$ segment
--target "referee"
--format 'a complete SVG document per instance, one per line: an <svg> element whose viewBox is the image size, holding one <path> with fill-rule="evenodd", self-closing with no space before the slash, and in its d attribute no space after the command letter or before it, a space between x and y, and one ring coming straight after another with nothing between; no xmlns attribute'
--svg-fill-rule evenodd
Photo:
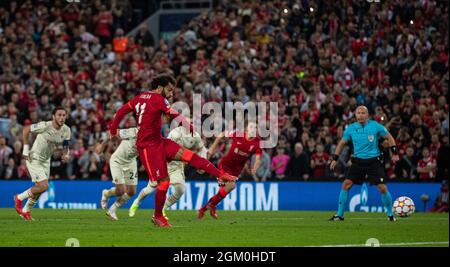
<svg viewBox="0 0 450 267"><path fill-rule="evenodd" d="M336 166L338 157L346 143L352 140L354 151L354 155L351 160L352 164L346 174L346 178L343 182L339 197L338 213L328 220L333 221L343 221L344 210L348 197L348 192L354 184L360 184L367 179L371 185L377 185L378 189L381 194L382 202L387 211L389 221L395 221L392 210L392 198L386 186L386 176L380 150L378 146L378 141L379 137L387 139L392 153L392 160L394 164L399 160L394 138L392 136L384 126L373 120L368 120L368 109L364 106L360 106L355 110L357 122L350 124L345 130L342 138L337 146L332 158L329 169L333 170Z"/></svg>

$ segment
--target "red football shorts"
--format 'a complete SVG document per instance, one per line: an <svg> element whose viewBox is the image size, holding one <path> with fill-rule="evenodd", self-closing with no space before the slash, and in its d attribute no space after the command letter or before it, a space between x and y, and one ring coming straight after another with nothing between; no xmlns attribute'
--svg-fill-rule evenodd
<svg viewBox="0 0 450 267"><path fill-rule="evenodd" d="M169 139L163 138L161 142L157 144L148 146L142 149L138 149L139 155L141 162L145 168L149 177L151 181L157 181L168 177L167 163L174 159L181 146L175 142Z"/></svg>

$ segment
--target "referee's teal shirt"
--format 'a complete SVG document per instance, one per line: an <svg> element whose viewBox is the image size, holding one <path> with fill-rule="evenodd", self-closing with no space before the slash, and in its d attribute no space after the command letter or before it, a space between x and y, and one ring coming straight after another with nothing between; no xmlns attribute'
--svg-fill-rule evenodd
<svg viewBox="0 0 450 267"><path fill-rule="evenodd" d="M362 159L367 159L371 158L378 157L381 153L378 146L378 140L380 137L384 137L389 134L389 133L385 127L379 123L373 120L368 120L364 126L357 122L350 124L345 130L343 134L343 139L347 142L352 141L354 150L354 157Z"/></svg>

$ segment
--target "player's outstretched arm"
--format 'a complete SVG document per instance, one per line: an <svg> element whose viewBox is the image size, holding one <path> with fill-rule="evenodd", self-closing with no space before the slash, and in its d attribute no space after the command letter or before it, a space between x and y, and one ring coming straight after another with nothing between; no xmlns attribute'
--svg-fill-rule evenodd
<svg viewBox="0 0 450 267"><path fill-rule="evenodd" d="M343 147L345 146L346 142L344 139L341 139L336 148L334 153L331 157L330 169L333 171L335 168L337 164L337 161L341 152L342 152Z"/></svg>
<svg viewBox="0 0 450 267"><path fill-rule="evenodd" d="M30 149L29 145L29 141L30 131L31 133L30 125L28 125L23 128L22 138L23 144L23 150L22 155L25 160L28 160L29 154L29 149Z"/></svg>
<svg viewBox="0 0 450 267"><path fill-rule="evenodd" d="M261 164L261 155L256 155L255 158L255 162L253 167L251 171L252 175L256 177L257 170L258 170Z"/></svg>
<svg viewBox="0 0 450 267"><path fill-rule="evenodd" d="M223 132L219 134L213 143L210 147L207 153L207 157L208 159L215 153L216 149L219 144L225 137L225 132Z"/></svg>
<svg viewBox="0 0 450 267"><path fill-rule="evenodd" d="M110 138L117 135L117 133L118 127L120 123L127 114L133 111L133 108L130 102L128 102L124 105L117 111L111 124L110 127L109 131L111 135Z"/></svg>
<svg viewBox="0 0 450 267"><path fill-rule="evenodd" d="M166 115L170 116L172 119L182 124L180 125L184 127L188 130L193 134L193 126L182 114L175 110L171 108L170 108L165 111Z"/></svg>
<svg viewBox="0 0 450 267"><path fill-rule="evenodd" d="M107 139L105 140L104 140L100 143L98 143L96 144L94 149L96 154L101 155L103 155L107 148L108 148L110 141L111 140Z"/></svg>

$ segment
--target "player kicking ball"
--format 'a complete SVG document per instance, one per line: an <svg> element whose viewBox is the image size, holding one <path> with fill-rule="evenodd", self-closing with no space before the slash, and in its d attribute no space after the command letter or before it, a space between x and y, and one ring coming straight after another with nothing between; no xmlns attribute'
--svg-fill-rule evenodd
<svg viewBox="0 0 450 267"><path fill-rule="evenodd" d="M223 157L219 163L219 169L228 173L234 176L239 176L243 169L248 159L250 159L253 154L256 154L256 159L253 168L251 169L252 175L256 175L257 170L260 166L262 151L260 147L260 138L256 136L257 130L257 123L249 122L246 130L244 133L236 131L226 132L220 134L211 146L208 152L208 157L214 154L217 146L225 138L232 138L232 144L227 154ZM212 218L217 219L218 217L216 210L216 206L233 190L235 189L236 185L235 181L224 181L218 178L219 186L219 192L211 198L206 205L201 208L198 212L198 218L203 219L206 211L209 210Z"/></svg>
<svg viewBox="0 0 450 267"><path fill-rule="evenodd" d="M26 161L26 166L32 181L35 185L23 192L14 196L14 200L16 212L23 218L27 220L34 220L31 216L31 210L37 202L41 194L48 190L48 181L50 173L50 168L51 156L56 148L63 147L63 152L62 161L67 162L69 158L69 143L71 136L71 130L65 123L67 115L67 111L62 107L57 107L52 112L52 120L40 122L29 126L25 126L23 130L23 157ZM30 133L37 135L30 151L29 147L29 141ZM22 208L22 202L27 199L26 205Z"/></svg>
<svg viewBox="0 0 450 267"><path fill-rule="evenodd" d="M116 196L117 199L106 212L106 215L112 220L116 221L118 219L116 211L120 208L135 194L138 181L137 160L137 152L135 147L138 130L135 126L134 128L124 129L119 130L119 135L121 142L110 158L110 169L113 182L115 186L109 189L102 190L101 205L101 209L107 209L108 198ZM102 144L96 147L96 152L99 154L103 152L107 146L108 140Z"/></svg>
<svg viewBox="0 0 450 267"><path fill-rule="evenodd" d="M179 200L185 191L185 184L184 163L180 161L171 161L168 165L168 171L170 183L174 188L174 192L167 198L163 208L163 215L167 218L165 211ZM192 137L192 134L188 132L186 128L180 126L170 131L168 138L174 141L183 147L191 150L197 153L201 157L206 157L207 153L207 149L205 148L200 136L197 132ZM129 216L133 218L141 202L156 189L154 183L149 182L148 186L142 189L130 208L129 211ZM200 173L204 171L198 170Z"/></svg>
<svg viewBox="0 0 450 267"><path fill-rule="evenodd" d="M175 88L176 80L171 76L166 74L162 74L155 77L151 82L151 89L136 96L124 105L118 110L110 127L110 132L111 136L117 135L118 126L127 113L135 112L139 129L136 144L140 159L146 170L151 181L157 183L155 197L155 205L154 214L152 220L155 225L159 227L172 227L162 213L163 208L166 201L166 196L170 183L167 167L167 162L174 160L186 162L195 168L203 170L212 175L219 178L224 181L235 181L237 178L223 171L219 171L213 164L204 158L200 157L190 150L185 149L175 142L167 138L163 138L161 133L162 125L162 115L168 115L177 122L181 122L183 126L193 133L193 126L180 114L171 108L169 102L166 98L171 99Z"/></svg>

